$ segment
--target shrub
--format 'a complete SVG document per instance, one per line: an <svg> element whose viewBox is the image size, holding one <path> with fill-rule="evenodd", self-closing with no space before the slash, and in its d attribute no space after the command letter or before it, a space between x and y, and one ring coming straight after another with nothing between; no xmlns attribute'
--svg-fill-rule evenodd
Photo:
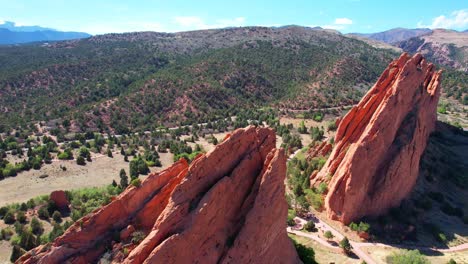
<svg viewBox="0 0 468 264"><path fill-rule="evenodd" d="M327 125L327 130L330 131L335 131L337 128L336 121L330 121Z"/></svg>
<svg viewBox="0 0 468 264"><path fill-rule="evenodd" d="M20 206L20 210L23 211L27 211L28 207L26 203L22 203Z"/></svg>
<svg viewBox="0 0 468 264"><path fill-rule="evenodd" d="M4 217L8 211L8 208L4 206L5 207L0 207L0 219Z"/></svg>
<svg viewBox="0 0 468 264"><path fill-rule="evenodd" d="M309 221L304 225L304 229L307 231L312 232L316 232L317 230L316 226L315 228L315 223L313 221Z"/></svg>
<svg viewBox="0 0 468 264"><path fill-rule="evenodd" d="M73 157L72 153L68 151L68 152L66 151L64 152L62 152L58 154L57 158L61 160L69 160L73 159Z"/></svg>
<svg viewBox="0 0 468 264"><path fill-rule="evenodd" d="M47 203L47 209L49 213L49 215L53 213L55 211L59 209L57 206L54 201L49 198L48 202Z"/></svg>
<svg viewBox="0 0 468 264"><path fill-rule="evenodd" d="M76 163L79 165L86 165L86 162L84 157L80 156L78 156L76 160Z"/></svg>
<svg viewBox="0 0 468 264"><path fill-rule="evenodd" d="M27 252L19 246L18 245L14 245L12 251L11 258L10 256L10 261L14 263L19 258L24 254Z"/></svg>
<svg viewBox="0 0 468 264"><path fill-rule="evenodd" d="M352 247L347 237L345 237L340 241L339 246L340 244L340 248L342 248L344 252L348 254L351 251Z"/></svg>
<svg viewBox="0 0 468 264"><path fill-rule="evenodd" d="M19 221L19 222L24 224L25 222L26 224L26 219L27 221L25 213L22 211L18 211L16 217L17 221Z"/></svg>
<svg viewBox="0 0 468 264"><path fill-rule="evenodd" d="M58 223L60 223L62 220L62 216L60 212L58 211L54 211L54 213L52 215L53 220Z"/></svg>
<svg viewBox="0 0 468 264"><path fill-rule="evenodd" d="M145 237L145 233L140 231L136 231L132 233L132 238L131 242L136 245L138 245Z"/></svg>
<svg viewBox="0 0 468 264"><path fill-rule="evenodd" d="M35 203L34 199L31 199L27 201L27 205L29 209L33 209L36 205L36 201Z"/></svg>
<svg viewBox="0 0 468 264"><path fill-rule="evenodd" d="M321 182L323 183L320 183L318 188L317 189L317 193L320 194L325 194L327 192L328 188L327 184L325 182Z"/></svg>
<svg viewBox="0 0 468 264"><path fill-rule="evenodd" d="M32 232L27 229L25 229L24 232L22 232L20 236L20 240L19 244L22 248L26 250L30 250L38 245L39 245L37 238L32 234Z"/></svg>
<svg viewBox="0 0 468 264"><path fill-rule="evenodd" d="M353 222L352 221L349 225L349 228L354 231L358 231L358 224L357 224Z"/></svg>
<svg viewBox="0 0 468 264"><path fill-rule="evenodd" d="M444 233L441 233L437 234L437 239L439 242L446 243L447 241L446 235Z"/></svg>
<svg viewBox="0 0 468 264"><path fill-rule="evenodd" d="M307 199L306 199L304 195L303 195L296 197L296 201L299 206L300 210L304 211L308 211L310 206L310 204Z"/></svg>
<svg viewBox="0 0 468 264"><path fill-rule="evenodd" d="M359 227L359 231L364 232L369 232L370 228L370 224L364 222L360 222Z"/></svg>
<svg viewBox="0 0 468 264"><path fill-rule="evenodd" d="M130 175L131 178L135 178L138 177L139 174L147 174L149 171L149 169L145 161L140 157L136 158L134 158L130 163L129 167Z"/></svg>
<svg viewBox="0 0 468 264"><path fill-rule="evenodd" d="M1 231L1 235L4 240L8 241L13 236L14 232L11 228L7 227L9 228L2 229Z"/></svg>
<svg viewBox="0 0 468 264"><path fill-rule="evenodd" d="M317 127L312 127L310 130L310 134L313 141L318 141L322 139L324 135L324 131L320 129Z"/></svg>
<svg viewBox="0 0 468 264"><path fill-rule="evenodd" d="M31 220L30 227L31 225L31 230L33 234L38 235L42 234L44 230L43 227L42 223L35 217L34 216Z"/></svg>
<svg viewBox="0 0 468 264"><path fill-rule="evenodd" d="M50 216L48 211L46 207L44 206L42 206L38 211L38 215L40 219L47 220L49 220Z"/></svg>
<svg viewBox="0 0 468 264"><path fill-rule="evenodd" d="M301 120L301 122L298 128L298 132L301 134L307 134L308 132L306 127L303 120L302 122Z"/></svg>
<svg viewBox="0 0 468 264"><path fill-rule="evenodd" d="M6 225L7 224L13 224L16 220L14 213L12 211L8 211L5 215L3 219Z"/></svg>
<svg viewBox="0 0 468 264"><path fill-rule="evenodd" d="M321 210L323 207L323 199L322 195L319 194L314 192L311 190L306 190L306 197L312 206L315 210Z"/></svg>
<svg viewBox="0 0 468 264"><path fill-rule="evenodd" d="M387 258L387 262L390 264L409 264L407 263L416 264L430 264L430 263L427 258L423 255L417 250L402 250L399 252L397 252L388 257Z"/></svg>
<svg viewBox="0 0 468 264"><path fill-rule="evenodd" d="M54 223L53 225L53 229L52 230L49 234L49 241L53 241L56 238L60 236L64 233L64 230L62 226L58 223Z"/></svg>
<svg viewBox="0 0 468 264"><path fill-rule="evenodd" d="M370 224L363 222L359 222L361 223L357 224L353 222L352 221L349 225L349 228L354 231L365 232L369 232L370 228Z"/></svg>
<svg viewBox="0 0 468 264"><path fill-rule="evenodd" d="M327 231L324 233L324 237L328 240L333 239L334 237L334 236L331 231L327 230L329 231Z"/></svg>
<svg viewBox="0 0 468 264"><path fill-rule="evenodd" d="M120 185L122 189L125 189L128 185L128 175L127 177L126 173L124 169L121 169L119 174L120 178Z"/></svg>
<svg viewBox="0 0 468 264"><path fill-rule="evenodd" d="M141 180L138 178L136 178L132 180L131 183L132 185L136 187L140 187L141 185Z"/></svg>

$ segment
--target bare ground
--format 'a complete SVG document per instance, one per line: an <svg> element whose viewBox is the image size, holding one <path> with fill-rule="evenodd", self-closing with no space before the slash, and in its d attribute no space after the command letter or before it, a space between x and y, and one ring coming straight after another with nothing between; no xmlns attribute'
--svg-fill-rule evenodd
<svg viewBox="0 0 468 264"><path fill-rule="evenodd" d="M11 253L12 251L12 247L8 241L0 241L0 264L4 264L11 263L10 260Z"/></svg>
<svg viewBox="0 0 468 264"><path fill-rule="evenodd" d="M313 248L315 253L315 260L319 263L337 263L350 264L361 263L359 259L355 259L348 257L341 252L330 249L322 245L311 239L294 235L292 234L287 234L292 238L302 245Z"/></svg>
<svg viewBox="0 0 468 264"><path fill-rule="evenodd" d="M24 202L32 198L42 195L48 194L55 190L68 190L89 187L99 187L111 184L113 179L119 182L119 173L122 168L128 172L129 164L125 162L122 155L114 153L114 158L110 158L106 156L101 156L88 163L84 166L77 165L75 161L55 161L51 164L46 164L39 170L32 170L18 174L16 177L10 177L0 181L0 206L18 202ZM160 158L163 168L154 167L150 171L156 171L164 169L173 163L173 155L169 153L160 153ZM66 171L62 170L60 166L66 166ZM47 175L47 178L40 178L41 175Z"/></svg>
<svg viewBox="0 0 468 264"><path fill-rule="evenodd" d="M426 255L431 264L446 264L451 258L457 262L455 263L468 263L468 255L466 251L465 252L455 252L438 254L430 255ZM377 263L382 264L387 263L386 258L394 253L399 251L400 249L393 247L389 246L385 248L381 247L365 247L361 248L372 257ZM423 252L421 253L425 254L429 253Z"/></svg>

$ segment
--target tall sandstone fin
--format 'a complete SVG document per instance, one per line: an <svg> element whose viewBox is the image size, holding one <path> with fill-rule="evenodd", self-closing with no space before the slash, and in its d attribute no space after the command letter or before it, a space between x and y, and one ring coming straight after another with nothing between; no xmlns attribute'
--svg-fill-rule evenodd
<svg viewBox="0 0 468 264"><path fill-rule="evenodd" d="M183 159L162 172L149 175L142 183L140 187L130 187L110 203L78 221L61 236L50 244L33 249L19 259L17 263L97 263L105 253L107 259L115 263L301 263L294 247L286 232L287 204L285 198L284 180L286 173L286 157L283 150L275 149L275 134L272 129L249 127L236 130L212 151L208 154L199 156L189 165ZM146 237L137 245L132 245L128 231L137 230L144 233ZM115 233L120 234L122 242L114 241Z"/></svg>
<svg viewBox="0 0 468 264"><path fill-rule="evenodd" d="M390 208L398 205L412 190L416 182L419 171L419 164L420 158L426 146L429 135L435 129L436 115L436 110L440 93L441 71L435 71L433 64L429 63L419 54L413 56L403 53L399 58L391 63L380 77L375 85L370 89L357 106L353 107L339 124L335 140L335 145L329 158L320 172L311 176L311 185L317 186L322 182L328 182L328 192L325 198L325 208L329 217L347 224L364 216L374 216L384 213Z"/></svg>

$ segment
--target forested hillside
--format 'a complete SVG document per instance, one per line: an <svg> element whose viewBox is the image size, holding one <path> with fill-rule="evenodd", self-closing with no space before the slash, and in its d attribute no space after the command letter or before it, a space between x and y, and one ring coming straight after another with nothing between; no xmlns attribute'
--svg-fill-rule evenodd
<svg viewBox="0 0 468 264"><path fill-rule="evenodd" d="M283 109L303 110L341 106L355 104L375 80L388 62L398 55L390 50L376 49L361 41L333 32L310 28L290 26L279 28L252 27L184 32L174 34L149 32L101 35L87 39L12 47L0 47L0 130L29 125L39 121L52 121L59 124L65 123L73 131L105 131L121 133L148 129L163 125L189 124L235 115L239 108L273 106ZM450 70L447 80L449 96L456 98L460 103L464 102L464 76Z"/></svg>

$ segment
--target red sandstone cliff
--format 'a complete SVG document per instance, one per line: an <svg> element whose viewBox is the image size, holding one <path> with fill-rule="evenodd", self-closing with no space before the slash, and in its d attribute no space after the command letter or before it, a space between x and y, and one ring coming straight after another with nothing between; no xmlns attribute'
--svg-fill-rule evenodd
<svg viewBox="0 0 468 264"><path fill-rule="evenodd" d="M286 233L287 205L285 199L284 179L286 171L286 158L283 150L275 149L275 133L270 129L249 127L245 129L238 129L208 154L200 156L189 166L183 159L162 172L152 174L142 182L141 187L130 187L110 203L78 221L52 243L33 249L18 260L18 263L84 263L97 262L106 253L106 258L116 263L300 263L293 245ZM137 245L131 243L131 235L135 230L143 232L145 236L142 242Z"/></svg>
<svg viewBox="0 0 468 264"><path fill-rule="evenodd" d="M357 105L340 122L335 139L335 146L327 162L320 172L311 176L311 184L316 186L321 182L327 182L329 178L328 191L325 201L325 207L330 218L347 223L368 215L378 215L399 204L411 191L415 184L418 175L420 158L426 146L429 134L434 130L436 119L436 109L440 93L439 87L441 71L435 71L434 65L429 64L419 53L412 57L405 53L397 60L393 61L383 73L377 82Z"/></svg>

